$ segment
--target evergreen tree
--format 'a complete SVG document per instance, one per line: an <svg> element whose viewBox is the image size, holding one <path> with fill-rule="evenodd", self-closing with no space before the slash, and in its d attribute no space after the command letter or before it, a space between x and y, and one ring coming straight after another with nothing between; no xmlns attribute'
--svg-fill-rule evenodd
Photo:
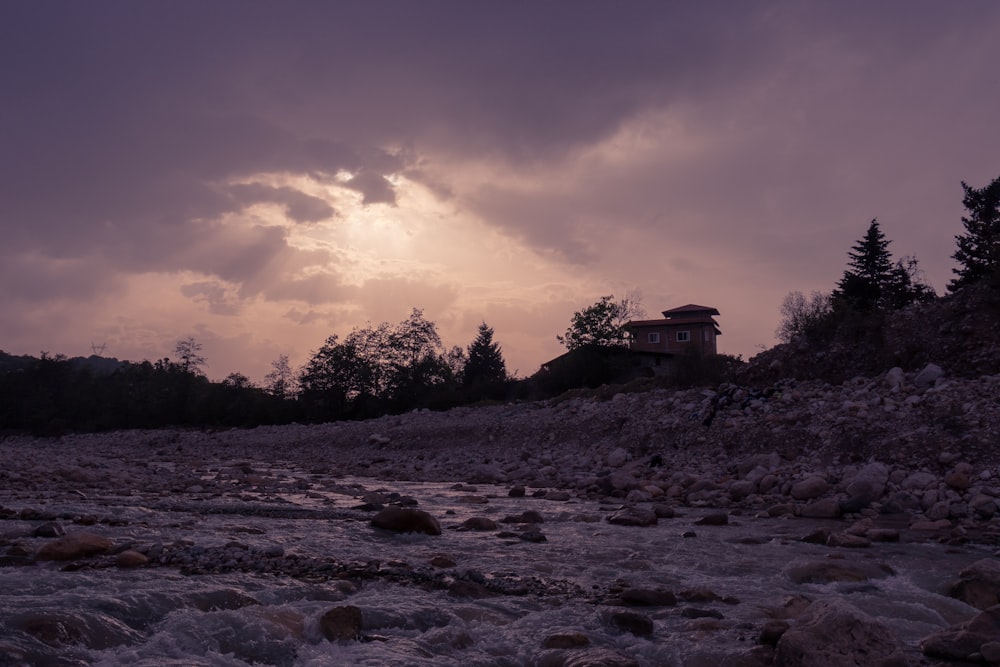
<svg viewBox="0 0 1000 667"><path fill-rule="evenodd" d="M505 362L499 345L493 341L494 330L484 322L479 326L477 338L469 345L463 371L463 383L466 387L479 386L503 382L507 379L507 371Z"/></svg>
<svg viewBox="0 0 1000 667"><path fill-rule="evenodd" d="M951 256L962 265L952 271L958 276L949 284L948 289L953 292L964 286L997 274L1000 269L1000 176L982 189L973 188L962 182L962 187L965 193L963 203L969 214L961 219L967 233L955 236L958 250Z"/></svg>
<svg viewBox="0 0 1000 667"><path fill-rule="evenodd" d="M934 290L922 280L916 258L907 257L894 262L888 248L890 243L879 227L877 219L873 219L864 237L856 243L848 254L850 259L848 267L832 295L834 301L862 311L882 310L886 311L899 309L916 301L926 300L935 296Z"/></svg>
<svg viewBox="0 0 1000 667"><path fill-rule="evenodd" d="M848 254L850 260L847 269L833 294L835 299L839 299L860 310L871 310L881 305L884 289L889 283L893 266L888 247L890 241L886 239L878 224L877 219L873 219L863 239L859 240Z"/></svg>

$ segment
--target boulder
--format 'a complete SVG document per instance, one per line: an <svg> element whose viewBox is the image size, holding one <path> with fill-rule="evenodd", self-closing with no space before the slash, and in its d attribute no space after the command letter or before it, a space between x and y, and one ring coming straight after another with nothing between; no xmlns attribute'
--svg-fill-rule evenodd
<svg viewBox="0 0 1000 667"><path fill-rule="evenodd" d="M493 520L486 517L472 517L460 524L460 529L464 530L483 531L491 531L497 529L497 523Z"/></svg>
<svg viewBox="0 0 1000 667"><path fill-rule="evenodd" d="M396 506L388 506L382 510L370 521L374 527L397 532L410 532L425 533L431 535L441 535L441 528L439 522L431 515L424 511L411 508L404 508Z"/></svg>
<svg viewBox="0 0 1000 667"><path fill-rule="evenodd" d="M42 546L35 554L35 560L45 560L62 561L88 557L108 552L114 546L111 539L88 532L74 532L66 535Z"/></svg>
<svg viewBox="0 0 1000 667"><path fill-rule="evenodd" d="M607 521L612 524L628 526L651 526L658 524L658 518L655 511L648 508L632 506L628 506L620 509L607 517Z"/></svg>
<svg viewBox="0 0 1000 667"><path fill-rule="evenodd" d="M826 667L904 667L908 664L896 638L888 627L858 609L841 598L818 600L810 605L793 626L781 634L776 647L774 665L778 667L801 667L805 665L822 665Z"/></svg>
<svg viewBox="0 0 1000 667"><path fill-rule="evenodd" d="M610 452L607 457L607 465L612 468L618 468L624 465L628 459L628 453L624 449L619 447Z"/></svg>
<svg viewBox="0 0 1000 667"><path fill-rule="evenodd" d="M623 631L628 632L636 636L648 637L652 635L654 630L654 624L651 618L643 614L630 611L613 611L607 617L608 623L613 626Z"/></svg>
<svg viewBox="0 0 1000 667"><path fill-rule="evenodd" d="M913 381L914 386L920 389L926 389L934 385L938 379L944 375L943 369L939 366L930 362L917 374Z"/></svg>
<svg viewBox="0 0 1000 667"><path fill-rule="evenodd" d="M623 603L634 606L676 606L676 597L674 593L668 590L660 589L628 588L621 592L620 597Z"/></svg>
<svg viewBox="0 0 1000 667"><path fill-rule="evenodd" d="M960 580L951 587L949 595L979 609L984 610L1000 604L1000 561L993 559L983 559L975 562L960 572Z"/></svg>
<svg viewBox="0 0 1000 667"><path fill-rule="evenodd" d="M857 512L865 508L882 497L889 475L889 470L884 464L875 462L868 464L859 470L844 487L848 498L841 504L844 512Z"/></svg>
<svg viewBox="0 0 1000 667"><path fill-rule="evenodd" d="M920 645L922 652L929 657L959 661L980 662L985 653L992 653L1000 635L1000 604L983 611L968 621L931 635L924 639Z"/></svg>
<svg viewBox="0 0 1000 667"><path fill-rule="evenodd" d="M824 494L829 490L829 484L824 477L816 475L807 478L793 484L790 494L795 500L809 500L818 498Z"/></svg>
<svg viewBox="0 0 1000 667"><path fill-rule="evenodd" d="M322 634L328 641L355 640L360 638L362 627L362 613L359 607L351 605L332 608L324 613L319 622L319 627Z"/></svg>
<svg viewBox="0 0 1000 667"><path fill-rule="evenodd" d="M841 516L841 502L836 498L831 497L818 500L807 504L798 509L798 515L808 518L837 518Z"/></svg>
<svg viewBox="0 0 1000 667"><path fill-rule="evenodd" d="M888 577L894 574L893 570L887 564L868 561L834 560L824 559L823 560L795 561L785 568L784 573L789 579L798 584L807 583L824 583L838 581L859 582Z"/></svg>

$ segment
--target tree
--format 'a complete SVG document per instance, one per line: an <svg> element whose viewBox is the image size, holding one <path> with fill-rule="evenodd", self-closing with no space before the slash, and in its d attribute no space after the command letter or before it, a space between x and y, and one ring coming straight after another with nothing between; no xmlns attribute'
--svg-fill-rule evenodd
<svg viewBox="0 0 1000 667"><path fill-rule="evenodd" d="M800 291L794 291L787 294L781 306L781 320L775 334L781 342L788 343L800 336L810 338L820 331L833 313L831 295L814 290L808 299Z"/></svg>
<svg viewBox="0 0 1000 667"><path fill-rule="evenodd" d="M194 375L202 376L206 375L202 367L207 366L207 360L201 355L202 345L196 341L192 335L177 341L174 349L175 353L180 360L179 365L184 372Z"/></svg>
<svg viewBox="0 0 1000 667"><path fill-rule="evenodd" d="M893 265L891 255L888 248L890 241L886 239L878 224L877 219L872 219L865 236L854 245L848 255L850 259L849 265L833 294L834 298L842 300L861 311L876 309L881 304L885 287L889 283Z"/></svg>
<svg viewBox="0 0 1000 667"><path fill-rule="evenodd" d="M613 295L603 296L595 304L574 313L570 326L563 336L556 336L557 340L569 350L591 345L627 347L628 343L623 326L630 320L644 316L645 312L638 296L626 294L621 300L616 300Z"/></svg>
<svg viewBox="0 0 1000 667"><path fill-rule="evenodd" d="M479 326L477 336L467 349L467 358L462 377L463 385L467 387L475 387L504 382L507 378L507 370L500 346L493 341L494 330L484 322Z"/></svg>
<svg viewBox="0 0 1000 667"><path fill-rule="evenodd" d="M995 277L1000 270L1000 176L988 185L980 189L971 188L965 182L961 183L964 193L963 203L969 214L961 218L966 232L956 236L957 250L951 257L962 265L952 272L958 275L948 286L949 291L954 292L963 287L988 277Z"/></svg>
<svg viewBox="0 0 1000 667"><path fill-rule="evenodd" d="M281 354L276 361L271 362L272 371L265 375L264 379L265 383L264 388L267 393L278 398L285 399L291 398L294 393L294 374L289 364L289 359L287 355Z"/></svg>
<svg viewBox="0 0 1000 667"><path fill-rule="evenodd" d="M434 323L425 319L421 310L413 309L408 319L393 327L387 323L355 329L341 341L336 335L330 336L322 347L314 353L303 369L300 380L303 399L330 414L366 403L385 406L390 405L397 409L415 406L431 391L453 380L452 361L442 350L442 345Z"/></svg>
<svg viewBox="0 0 1000 667"><path fill-rule="evenodd" d="M872 219L865 236L854 245L849 253L849 266L832 294L833 299L837 302L863 312L876 310L887 311L899 309L919 300L925 300L934 296L934 290L923 281L916 258L908 257L894 262L888 248L890 243L879 227L877 219Z"/></svg>

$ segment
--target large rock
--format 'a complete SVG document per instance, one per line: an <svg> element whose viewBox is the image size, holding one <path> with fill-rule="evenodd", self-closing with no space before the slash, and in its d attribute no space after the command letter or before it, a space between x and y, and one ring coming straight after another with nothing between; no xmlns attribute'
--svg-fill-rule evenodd
<svg viewBox="0 0 1000 667"><path fill-rule="evenodd" d="M925 389L934 385L938 379L944 375L943 369L939 366L930 362L914 377L913 384L919 389Z"/></svg>
<svg viewBox="0 0 1000 667"><path fill-rule="evenodd" d="M777 644L774 665L778 667L802 667L808 665L831 667L905 667L907 663L897 640L889 628L840 598L818 600L810 605L794 625L782 634Z"/></svg>
<svg viewBox="0 0 1000 667"><path fill-rule="evenodd" d="M324 613L319 622L319 628L324 637L330 641L353 640L360 638L362 627L362 613L359 607L351 605L332 608Z"/></svg>
<svg viewBox="0 0 1000 667"><path fill-rule="evenodd" d="M649 508L632 506L628 506L620 509L607 517L607 521L612 524L630 526L651 526L658 524L658 518L656 512Z"/></svg>
<svg viewBox="0 0 1000 667"><path fill-rule="evenodd" d="M825 583L838 581L859 582L888 577L894 574L893 570L888 565L867 560L823 559L822 560L794 561L785 568L784 573L789 579L798 584L807 583Z"/></svg>
<svg viewBox="0 0 1000 667"><path fill-rule="evenodd" d="M404 508L396 506L389 506L381 510L372 520L373 527L399 532L412 532L425 533L431 535L440 535L442 531L439 522L430 514L424 511L411 508Z"/></svg>
<svg viewBox="0 0 1000 667"><path fill-rule="evenodd" d="M809 500L818 498L824 494L829 490L829 484L826 479L817 475L815 475L795 483L791 488L791 496L796 500Z"/></svg>
<svg viewBox="0 0 1000 667"><path fill-rule="evenodd" d="M66 535L42 546L35 555L35 560L50 560L57 561L72 560L107 553L113 546L113 542L108 538L87 532L74 532Z"/></svg>
<svg viewBox="0 0 1000 667"><path fill-rule="evenodd" d="M921 649L925 655L936 658L974 662L980 662L984 652L992 652L993 646L1000 638L1000 604L985 610L968 621L929 636L921 642Z"/></svg>
<svg viewBox="0 0 1000 667"><path fill-rule="evenodd" d="M949 592L951 596L961 600L972 606L982 610L988 609L1000 603L1000 561L993 559L983 559L975 562L960 572L960 580L952 586Z"/></svg>
<svg viewBox="0 0 1000 667"><path fill-rule="evenodd" d="M857 512L865 508L882 497L889 477L889 471L887 466L881 463L875 462L866 465L857 472L845 486L847 498L842 504L843 512Z"/></svg>

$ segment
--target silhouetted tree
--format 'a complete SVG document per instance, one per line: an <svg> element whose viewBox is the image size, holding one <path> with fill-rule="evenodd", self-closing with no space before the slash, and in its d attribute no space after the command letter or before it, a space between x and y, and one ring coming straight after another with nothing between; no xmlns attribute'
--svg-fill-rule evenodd
<svg viewBox="0 0 1000 667"><path fill-rule="evenodd" d="M985 187L978 189L972 188L964 182L960 183L964 191L963 203L969 214L961 218L966 233L955 236L958 250L951 256L962 265L952 271L958 276L947 286L952 293L964 286L986 278L996 277L1000 270L1000 176Z"/></svg>
<svg viewBox="0 0 1000 667"><path fill-rule="evenodd" d="M272 370L264 376L264 388L267 393L278 398L284 399L288 399L292 398L294 394L295 377L289 363L289 359L287 355L282 354L271 364Z"/></svg>
<svg viewBox="0 0 1000 667"><path fill-rule="evenodd" d="M860 311L881 310L885 311L894 310L934 295L933 289L922 282L916 259L911 257L894 262L888 248L890 243L879 227L877 219L873 219L864 237L856 243L848 254L850 259L848 267L832 295L834 301Z"/></svg>
<svg viewBox="0 0 1000 667"><path fill-rule="evenodd" d="M463 385L468 388L505 382L507 378L506 366L500 346L493 341L494 330L484 322L479 326L477 337L469 346L467 352L467 358L462 377Z"/></svg>
<svg viewBox="0 0 1000 667"><path fill-rule="evenodd" d="M570 326L563 336L557 336L557 340L570 350L592 345L600 346L627 347L628 343L623 326L630 320L644 316L645 312L638 296L628 295L617 301L613 295L603 296L594 304L574 313Z"/></svg>
<svg viewBox="0 0 1000 667"><path fill-rule="evenodd" d="M190 336L177 341L174 349L175 353L180 361L180 366L185 372L201 376L205 375L203 367L207 365L207 361L201 354L203 346L195 340L194 336Z"/></svg>
<svg viewBox="0 0 1000 667"><path fill-rule="evenodd" d="M814 290L808 299L800 291L794 291L787 294L781 306L781 319L775 335L781 342L788 343L800 336L813 339L824 327L833 313L833 308L831 295Z"/></svg>

